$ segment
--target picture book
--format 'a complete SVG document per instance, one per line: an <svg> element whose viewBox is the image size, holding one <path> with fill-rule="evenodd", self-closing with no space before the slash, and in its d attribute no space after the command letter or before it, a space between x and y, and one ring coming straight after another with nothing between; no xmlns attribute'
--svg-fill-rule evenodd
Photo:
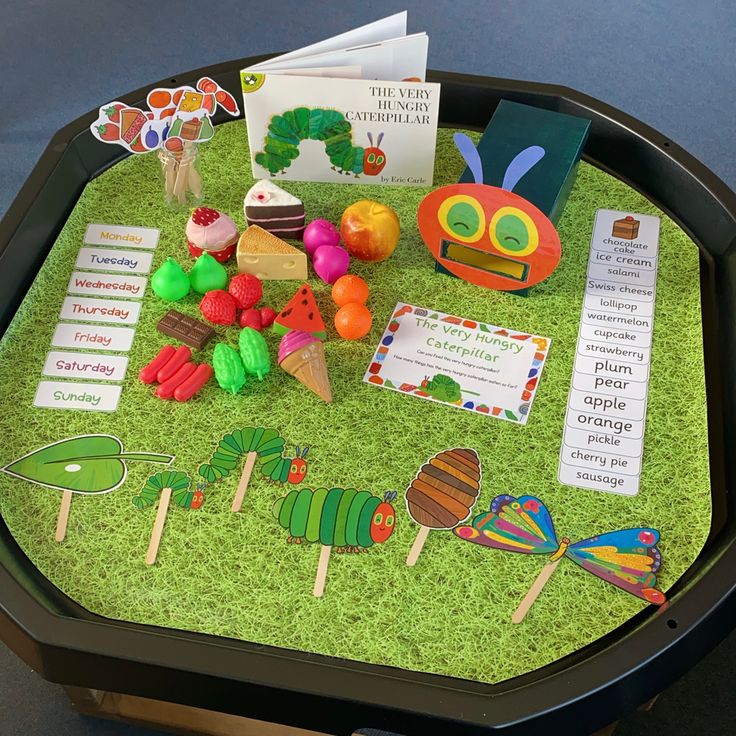
<svg viewBox="0 0 736 736"><path fill-rule="evenodd" d="M401 13L240 71L253 175L258 179L266 178L337 183L367 183L429 187L432 183L440 91L439 84L425 82L428 41L426 33L406 34L406 13Z"/></svg>

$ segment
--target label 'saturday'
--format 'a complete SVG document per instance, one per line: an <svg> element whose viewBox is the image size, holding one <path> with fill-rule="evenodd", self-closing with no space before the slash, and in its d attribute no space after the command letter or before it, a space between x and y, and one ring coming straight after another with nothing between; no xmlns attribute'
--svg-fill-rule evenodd
<svg viewBox="0 0 736 736"><path fill-rule="evenodd" d="M43 370L43 376L58 378L80 378L94 380L118 382L123 380L127 370L128 358L123 356L89 353L84 353L61 351L50 351L47 355Z"/></svg>

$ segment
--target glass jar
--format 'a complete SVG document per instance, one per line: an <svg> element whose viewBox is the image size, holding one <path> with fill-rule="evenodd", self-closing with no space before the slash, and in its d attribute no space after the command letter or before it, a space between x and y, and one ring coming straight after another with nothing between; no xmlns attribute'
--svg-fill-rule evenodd
<svg viewBox="0 0 736 736"><path fill-rule="evenodd" d="M199 168L198 143L184 141L178 151L163 147L157 151L162 170L165 201L171 206L177 208L189 208L202 202L203 198L202 181Z"/></svg>

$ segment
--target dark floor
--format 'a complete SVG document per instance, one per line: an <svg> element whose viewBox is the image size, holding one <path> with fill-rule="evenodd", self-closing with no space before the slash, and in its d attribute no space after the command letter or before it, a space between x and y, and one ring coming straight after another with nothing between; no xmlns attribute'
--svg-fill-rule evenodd
<svg viewBox="0 0 736 736"><path fill-rule="evenodd" d="M736 700L733 694L733 684L736 680L736 633L732 635L684 677L659 697L650 712L635 712L624 717L615 732L615 736L647 736L654 733L663 736L734 736L736 732ZM147 736L162 732L80 716L74 712L60 687L44 681L27 667L4 647L0 645L0 733L10 736L126 736Z"/></svg>
<svg viewBox="0 0 736 736"><path fill-rule="evenodd" d="M4 213L53 133L74 118L130 90L181 71L244 56L300 46L408 7L411 31L427 30L430 36L430 68L562 84L596 96L646 122L691 152L736 190L736 155L734 148L736 45L736 4L731 0L710 0L698 6L684 0L630 0L624 3L594 3L587 0L436 0L432 2L343 0L340 4L282 0L278 4L228 0L209 0L207 4L142 0L108 3L91 0L4 0L0 19L0 60L1 76L0 159L5 166L0 181L0 213ZM688 675L660 697L652 712L629 715L616 731L619 736L659 733L669 736L716 736L736 733L736 700L731 695L736 673L736 636L732 636ZM44 682L0 646L0 734L31 736L128 736L154 732L75 716L59 687Z"/></svg>

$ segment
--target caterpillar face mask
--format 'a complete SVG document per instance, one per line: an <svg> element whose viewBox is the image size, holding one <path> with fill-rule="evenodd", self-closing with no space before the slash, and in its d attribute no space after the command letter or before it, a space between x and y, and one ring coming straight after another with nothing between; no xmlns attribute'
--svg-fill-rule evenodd
<svg viewBox="0 0 736 736"><path fill-rule="evenodd" d="M475 183L448 185L432 192L420 202L417 216L419 229L425 244L439 264L453 275L476 285L504 291L522 290L543 281L556 269L561 257L561 242L553 224L539 209L526 199L509 191L544 155L544 150L536 145L523 150L513 159L506 171L501 188L483 184L482 162L474 144L465 134L455 133L454 140L474 176Z"/></svg>

